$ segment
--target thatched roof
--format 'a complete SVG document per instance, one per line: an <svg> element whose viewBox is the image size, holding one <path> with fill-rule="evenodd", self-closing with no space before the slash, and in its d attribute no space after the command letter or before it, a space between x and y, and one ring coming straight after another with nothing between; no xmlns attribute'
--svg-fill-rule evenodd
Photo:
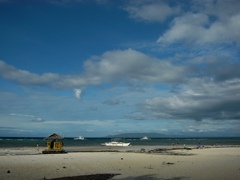
<svg viewBox="0 0 240 180"><path fill-rule="evenodd" d="M65 139L59 135L55 133L54 133L45 138L45 140L60 140Z"/></svg>

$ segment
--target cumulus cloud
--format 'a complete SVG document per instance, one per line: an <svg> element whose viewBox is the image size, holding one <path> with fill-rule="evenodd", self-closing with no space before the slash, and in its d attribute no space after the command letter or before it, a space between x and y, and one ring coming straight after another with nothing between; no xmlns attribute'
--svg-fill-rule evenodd
<svg viewBox="0 0 240 180"><path fill-rule="evenodd" d="M184 77L187 72L187 68L179 65L174 65L170 62L151 57L140 52L130 49L121 51L123 50L110 51L105 53L101 56L96 57L91 60L88 60L85 64L85 68L87 77L91 77L92 82L97 84L107 82L127 82L131 84L137 83L139 82L144 83L163 82L173 83L179 81Z"/></svg>
<svg viewBox="0 0 240 180"><path fill-rule="evenodd" d="M226 20L211 22L211 21L208 15L199 13L188 13L174 19L171 26L169 30L167 30L164 34L160 36L157 42L161 44L169 44L184 41L188 43L194 43L198 45L202 45L208 43L216 44L221 43L225 43L230 44L235 43L239 44L240 40L237 33L240 29L240 24L238 23L240 20L240 13L230 17Z"/></svg>
<svg viewBox="0 0 240 180"><path fill-rule="evenodd" d="M238 34L240 27L240 15L239 11L240 5L239 1L234 0L226 1L219 0L215 1L193 1L190 3L191 9L180 15L177 16L172 20L170 28L163 34L158 38L157 42L164 45L169 44L181 42L193 43L198 45L202 45L207 43L214 44L219 44L217 43L226 44L236 44L240 45L240 38Z"/></svg>
<svg viewBox="0 0 240 180"><path fill-rule="evenodd" d="M198 45L211 44L216 44L220 43L225 44L236 44L240 45L240 39L239 35L240 27L240 14L239 10L240 6L240 1L236 0L203 0L187 1L171 3L170 1L158 1L150 0L148 1L137 1L131 2L127 5L125 9L129 14L131 18L147 22L165 22L169 25L169 29L167 29L164 33L160 35L157 41L161 45L169 45L169 44L185 42L190 44L191 43Z"/></svg>
<svg viewBox="0 0 240 180"><path fill-rule="evenodd" d="M182 16L178 17L177 17L173 20L171 28L166 32L162 35L160 37L157 42L160 43L169 43L167 44L178 42L176 41L185 40L191 42L198 40L200 41L201 40L202 42L202 38L198 38L204 33L204 26L208 25L208 17L204 14L197 14L189 13Z"/></svg>
<svg viewBox="0 0 240 180"><path fill-rule="evenodd" d="M240 80L230 80L219 83L214 82L210 80L198 79L192 79L186 88L186 90L172 97L167 98L163 98L157 97L150 99L146 100L144 105L146 109L152 112L156 116L154 117L169 119L192 119L196 120L211 119L215 120L234 119L240 120L240 113L239 109L240 105Z"/></svg>
<svg viewBox="0 0 240 180"><path fill-rule="evenodd" d="M127 5L124 9L129 13L131 18L139 20L157 22L161 22L165 20L169 17L173 15L177 14L180 12L180 8L178 7L172 7L162 1L133 1L135 2L131 2L131 4Z"/></svg>
<svg viewBox="0 0 240 180"><path fill-rule="evenodd" d="M53 82L58 81L61 79L59 75L51 73L44 73L43 75L39 75L29 72L25 70L20 70L12 66L5 63L4 61L0 60L0 76L9 80L12 80L20 84L29 84L34 85L45 86L49 84L50 83L55 83Z"/></svg>
<svg viewBox="0 0 240 180"><path fill-rule="evenodd" d="M78 88L90 85L99 85L103 83L128 83L132 84L141 83L151 83L155 82L168 83L175 83L183 79L183 78L187 72L187 68L179 65L175 65L168 61L166 61L149 56L137 51L130 49L126 50L122 50L110 51L106 52L102 55L93 57L85 62L84 67L84 71L82 74L74 75L66 75L64 76L56 74L50 73L45 73L42 75L38 75L24 70L20 70L12 66L7 64L3 61L0 61L0 76L6 79L14 81L20 84L29 85L35 85L63 89L80 89ZM79 90L74 90L75 94L81 94Z"/></svg>
<svg viewBox="0 0 240 180"><path fill-rule="evenodd" d="M85 62L84 66L84 70L81 74L75 75L68 75L62 76L58 75L54 75L55 78L47 78L43 81L41 76L36 74L21 70L9 65L0 60L0 75L7 79L13 80L20 84L24 82L24 84L37 85L69 89L74 89L75 97L80 99L82 94L82 88L78 87L98 85L106 83L134 85L138 84L143 85L177 86L177 91L172 91L175 96L158 97L150 98L143 103L143 109L140 109L138 114L133 114L129 116L125 115L123 116L133 119L141 120L152 119L189 119L196 120L211 119L215 120L232 119L240 119L240 113L239 109L240 105L240 85L239 60L230 56L206 56L196 57L183 63L175 63L169 60L168 61L149 56L143 53L130 49L125 50L118 50L105 52L101 55L92 57ZM116 105L121 102L117 99L107 99L104 103L110 105ZM26 116L30 115L13 114L11 115ZM42 122L44 119L38 119L37 122ZM36 76L33 82L31 76ZM167 88L170 92L173 88Z"/></svg>

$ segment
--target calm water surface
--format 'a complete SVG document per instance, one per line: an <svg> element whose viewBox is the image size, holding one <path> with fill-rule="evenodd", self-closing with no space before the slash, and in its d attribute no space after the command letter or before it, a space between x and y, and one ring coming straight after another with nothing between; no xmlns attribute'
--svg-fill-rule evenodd
<svg viewBox="0 0 240 180"><path fill-rule="evenodd" d="M138 138L129 138L121 139L125 142L130 142L132 147L133 146L137 146L141 145L146 146L169 146L178 144L180 146L185 144L186 146L191 145L240 145L240 137L235 137L233 138L153 138L149 140L141 140ZM0 148L7 147L36 147L37 143L40 146L46 146L46 141L42 138L24 138L14 137L16 138L10 137L0 137ZM63 140L64 146L100 146L101 144L102 143L111 141L111 138L87 138L84 140L75 140L72 138L66 138Z"/></svg>

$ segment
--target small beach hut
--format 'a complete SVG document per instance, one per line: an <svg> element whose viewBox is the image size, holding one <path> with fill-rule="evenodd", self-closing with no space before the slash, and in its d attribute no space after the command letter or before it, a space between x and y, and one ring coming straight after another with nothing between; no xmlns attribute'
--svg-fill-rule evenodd
<svg viewBox="0 0 240 180"><path fill-rule="evenodd" d="M55 133L52 134L45 138L45 139L47 142L47 149L43 151L44 154L51 153L62 153L66 152L62 149L63 145L62 141L64 138L59 135Z"/></svg>

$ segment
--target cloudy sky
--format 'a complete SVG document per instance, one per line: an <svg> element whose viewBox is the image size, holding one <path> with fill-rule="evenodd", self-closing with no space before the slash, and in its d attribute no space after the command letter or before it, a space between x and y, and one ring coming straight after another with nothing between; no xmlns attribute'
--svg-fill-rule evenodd
<svg viewBox="0 0 240 180"><path fill-rule="evenodd" d="M58 133L66 137L73 137L81 135L87 137L99 137L124 133L145 133L152 132L175 136L240 136L240 9L240 1L236 0L121 0L44 0L38 1L0 0L0 136L46 136L54 132Z"/></svg>

